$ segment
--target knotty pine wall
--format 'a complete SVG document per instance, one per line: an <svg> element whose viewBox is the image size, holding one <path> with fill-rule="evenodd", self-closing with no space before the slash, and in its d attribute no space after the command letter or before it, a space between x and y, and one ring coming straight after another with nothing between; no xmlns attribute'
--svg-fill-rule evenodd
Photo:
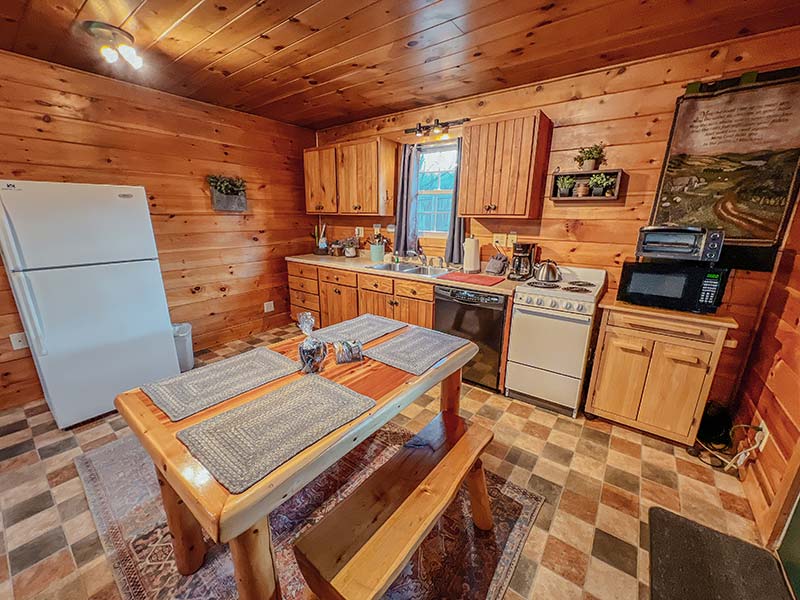
<svg viewBox="0 0 800 600"><path fill-rule="evenodd" d="M288 294L285 256L311 251L312 243L309 233L314 221L304 213L302 149L315 143L313 131L213 106L0 51L0 179L12 179L140 185L146 187L172 321L192 322L196 350L288 322ZM8 334L23 330L4 271L0 278L0 409L41 397L41 388L28 350L12 351ZM217 172L246 178L248 185L248 212L239 214L212 212L205 176ZM263 314L263 302L274 300L275 313Z"/></svg>
<svg viewBox="0 0 800 600"><path fill-rule="evenodd" d="M623 168L629 176L625 192L619 201L573 202L544 199L542 220L471 219L469 228L481 241L484 260L495 251L490 245L492 232L518 231L520 241L537 242L543 256L563 264L607 269L612 293L616 288L623 261L633 257L639 227L647 224L654 199L677 98L683 94L686 83L737 76L746 71L762 71L800 65L800 28L796 27L579 74L345 125L318 132L318 144L378 134L403 140L402 130L416 124L465 117L478 118L526 108L539 108L555 122L548 171L548 190L556 168L575 170L574 155L579 147L602 141L607 144L607 168ZM725 350L710 399L729 405L746 359L753 331L770 279L770 273L736 272L732 278L720 313L737 318L741 328L731 334L740 344L736 350ZM370 225L373 218L331 217L332 235L352 234L352 225ZM422 240L428 255L443 254L444 239ZM374 220L388 225L393 219L383 218ZM382 92L391 95L391 88Z"/></svg>
<svg viewBox="0 0 800 600"><path fill-rule="evenodd" d="M800 255L800 211L797 211L786 244L780 255L776 272L768 295L747 368L738 395L740 399L739 421L756 425L765 423L770 433L763 451L745 469L745 488L763 538L766 542L773 542L781 532L800 487Z"/></svg>

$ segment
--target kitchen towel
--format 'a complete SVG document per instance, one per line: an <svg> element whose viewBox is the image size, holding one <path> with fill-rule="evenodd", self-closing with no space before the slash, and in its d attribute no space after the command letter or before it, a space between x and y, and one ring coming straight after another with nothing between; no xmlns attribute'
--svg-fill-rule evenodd
<svg viewBox="0 0 800 600"><path fill-rule="evenodd" d="M177 437L223 486L234 494L241 493L306 448L336 429L358 417L375 406L374 400L318 375L306 375L248 403L179 432Z"/></svg>
<svg viewBox="0 0 800 600"><path fill-rule="evenodd" d="M365 314L358 317L320 329L312 333L312 337L324 342L332 343L336 341L359 341L366 343L389 333L405 327L407 324L399 321L371 314Z"/></svg>
<svg viewBox="0 0 800 600"><path fill-rule="evenodd" d="M443 358L470 342L462 338L420 327L412 327L409 331L404 333L364 351L364 355L370 358L416 375L422 374Z"/></svg>
<svg viewBox="0 0 800 600"><path fill-rule="evenodd" d="M296 372L300 369L300 364L276 352L263 348L256 348L252 350L170 378L142 386L142 389L161 410L173 421L178 421L236 396L277 379Z"/></svg>

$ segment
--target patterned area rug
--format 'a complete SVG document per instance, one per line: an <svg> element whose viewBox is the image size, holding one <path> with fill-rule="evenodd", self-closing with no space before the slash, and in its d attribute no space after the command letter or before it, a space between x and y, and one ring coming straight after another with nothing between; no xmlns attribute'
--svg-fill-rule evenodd
<svg viewBox="0 0 800 600"><path fill-rule="evenodd" d="M124 600L177 599L234 599L238 597L234 580L232 562L226 545L217 545L209 551L204 566L195 574L185 577L177 572L152 462L133 435L78 457L75 461L106 553L112 564L116 580ZM506 590L525 541L543 501L540 497L487 471L487 480L496 526L493 532L481 532L472 525L468 493L464 487L384 597L391 600L457 598L500 599ZM283 598L291 600L305 599L306 586L294 558L292 544L301 533L316 522L389 458L413 433L390 424L368 439L304 488L272 514L270 519Z"/></svg>

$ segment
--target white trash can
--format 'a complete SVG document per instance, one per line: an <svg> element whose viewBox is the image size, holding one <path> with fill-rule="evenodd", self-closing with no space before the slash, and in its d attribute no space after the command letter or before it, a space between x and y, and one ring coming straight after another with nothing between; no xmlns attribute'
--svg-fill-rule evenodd
<svg viewBox="0 0 800 600"><path fill-rule="evenodd" d="M191 323L178 323L173 325L173 335L181 373L191 370L194 366L194 357L192 345L192 328Z"/></svg>

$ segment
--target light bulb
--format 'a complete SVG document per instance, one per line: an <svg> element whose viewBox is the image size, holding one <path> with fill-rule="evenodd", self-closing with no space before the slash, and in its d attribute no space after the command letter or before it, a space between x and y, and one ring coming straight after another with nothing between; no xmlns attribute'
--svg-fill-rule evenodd
<svg viewBox="0 0 800 600"><path fill-rule="evenodd" d="M109 46L105 45L100 48L99 52L106 61L111 64L115 63L119 58L119 53L114 49Z"/></svg>
<svg viewBox="0 0 800 600"><path fill-rule="evenodd" d="M432 131L433 134L437 135L442 133L442 131L443 131L438 119L436 119L433 126Z"/></svg>
<svg viewBox="0 0 800 600"><path fill-rule="evenodd" d="M423 135L423 131L420 123L418 123L416 128L415 135L418 137L422 137Z"/></svg>
<svg viewBox="0 0 800 600"><path fill-rule="evenodd" d="M117 49L124 59L134 68L138 70L143 66L143 61L136 51L135 48L127 44L120 44Z"/></svg>

